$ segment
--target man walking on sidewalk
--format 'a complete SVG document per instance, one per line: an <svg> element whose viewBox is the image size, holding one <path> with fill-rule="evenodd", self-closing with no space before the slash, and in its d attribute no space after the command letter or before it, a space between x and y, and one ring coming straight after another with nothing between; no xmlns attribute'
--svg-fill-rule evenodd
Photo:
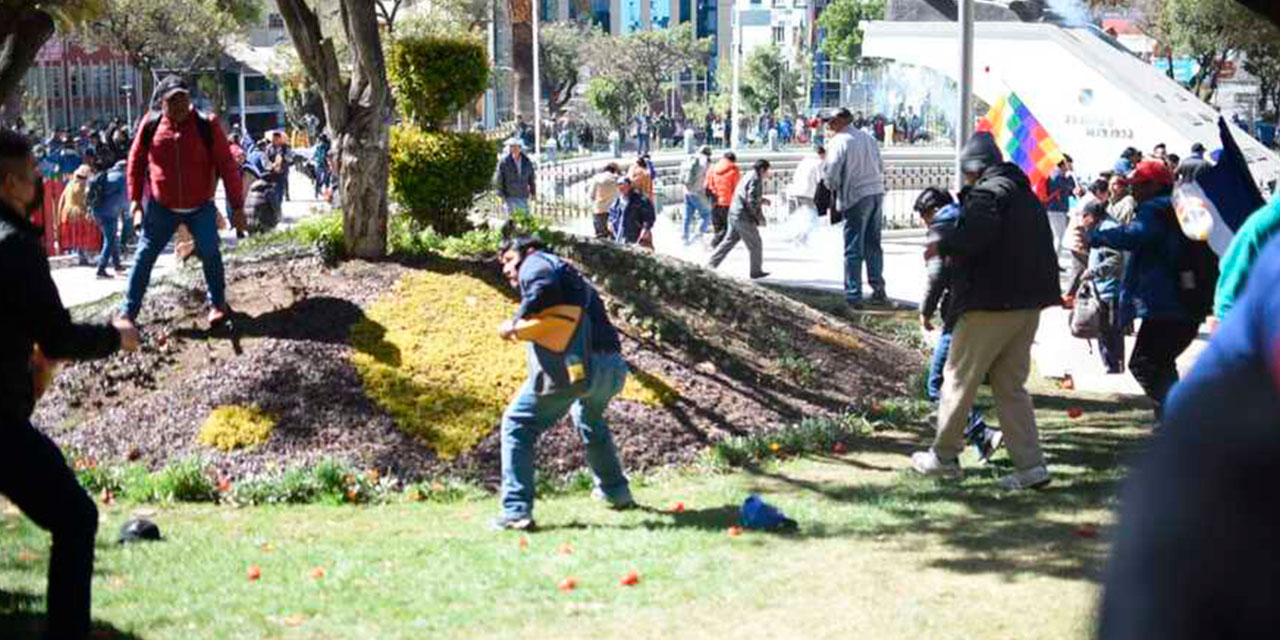
<svg viewBox="0 0 1280 640"><path fill-rule="evenodd" d="M760 159L755 162L753 172L739 184L734 194L729 214L729 234L715 249L709 260L709 267L715 269L720 265L731 250L741 241L745 243L749 252L750 279L760 279L770 275L762 270L762 243L758 228L766 223L762 207L769 204L769 200L763 197L764 181L770 169L769 160Z"/></svg>
<svg viewBox="0 0 1280 640"><path fill-rule="evenodd" d="M685 213L683 239L685 246L691 244L694 215L696 212L701 219L699 235L707 233L710 222L710 204L707 197L707 176L710 166L711 147L704 144L696 153L689 156L684 162L681 168L681 173L684 190Z"/></svg>
<svg viewBox="0 0 1280 640"><path fill-rule="evenodd" d="M930 450L912 454L912 467L918 472L930 476L960 477L959 454L962 450L964 433L979 385L989 377L1005 442L1016 471L999 482L1001 489L1014 490L1044 486L1050 479L1040 447L1034 409L1024 385L1031 369L1031 348L1043 308L1060 304L1059 276L1048 219L1024 172L1016 165L1005 162L990 133L974 134L960 158L968 189L962 199L963 223L928 248L925 255L961 258L967 266L968 276L953 283L951 304L957 320L944 375L937 434Z"/></svg>
<svg viewBox="0 0 1280 640"><path fill-rule="evenodd" d="M871 136L850 126L852 115L846 108L839 108L825 119L832 136L826 147L823 175L825 183L835 196L837 217L844 219L845 299L854 308L863 305L862 274L864 259L867 267L867 279L872 289L871 304L888 304L883 275L883 251L881 246L884 188L883 165L878 145Z"/></svg>
<svg viewBox="0 0 1280 640"><path fill-rule="evenodd" d="M53 542L48 570L46 638L80 639L89 637L95 538L100 517L93 500L80 485L57 445L30 424L30 417L39 396L51 381L52 360L104 358L121 348L134 351L138 345L137 330L118 320L115 327L75 324L59 298L41 242L39 230L28 222L29 216L43 204L43 183L26 139L16 132L0 129L0 305L11 311L0 323L0 470L0 492L41 528L51 532Z"/></svg>
<svg viewBox="0 0 1280 640"><path fill-rule="evenodd" d="M180 225L186 226L192 235L202 264L211 308L207 319L215 327L225 322L229 311L225 295L225 277L218 231L218 211L213 201L217 182L221 177L232 208L232 217L239 231L244 228L243 189L241 174L216 116L204 116L192 107L187 83L177 76L167 76L157 86L156 93L164 111L147 115L131 147L128 163L128 185L133 225L143 228L120 316L131 325L137 321L155 262ZM150 199L144 212L142 203L144 188L150 187Z"/></svg>

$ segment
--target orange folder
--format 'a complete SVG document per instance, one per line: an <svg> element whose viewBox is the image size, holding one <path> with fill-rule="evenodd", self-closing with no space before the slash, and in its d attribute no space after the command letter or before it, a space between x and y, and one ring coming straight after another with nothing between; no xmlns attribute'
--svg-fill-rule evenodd
<svg viewBox="0 0 1280 640"><path fill-rule="evenodd" d="M518 339L533 342L542 347L557 353L562 352L567 348L581 320L583 308L573 305L558 305L516 323L515 334Z"/></svg>

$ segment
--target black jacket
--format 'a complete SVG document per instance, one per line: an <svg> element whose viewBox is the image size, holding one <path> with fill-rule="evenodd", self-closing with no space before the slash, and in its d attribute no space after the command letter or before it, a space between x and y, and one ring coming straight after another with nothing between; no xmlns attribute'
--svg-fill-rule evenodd
<svg viewBox="0 0 1280 640"><path fill-rule="evenodd" d="M0 318L0 420L27 420L34 408L35 400L30 362L34 345L38 344L49 359L86 359L106 357L119 349L119 334L114 328L107 326L75 324L62 304L51 275L47 257L40 244L40 230L0 202L0 308L6 311Z"/></svg>
<svg viewBox="0 0 1280 640"><path fill-rule="evenodd" d="M1028 179L1019 167L1011 163L1001 162L987 167L975 185L961 194L963 216L955 231L938 242L939 255L963 258L966 268L953 282L951 304L957 318L968 311L1000 311L1040 309L1062 303L1059 274L1052 233L1044 207L1032 190Z"/></svg>

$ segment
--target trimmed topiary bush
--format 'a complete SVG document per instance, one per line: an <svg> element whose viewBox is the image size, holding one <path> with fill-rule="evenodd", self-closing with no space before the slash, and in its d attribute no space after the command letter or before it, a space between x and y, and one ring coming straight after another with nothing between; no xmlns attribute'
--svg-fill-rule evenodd
<svg viewBox="0 0 1280 640"><path fill-rule="evenodd" d="M224 451L229 451L241 448L255 446L266 442L275 426L275 420L254 407L227 406L214 409L205 421L198 435L198 441L202 444Z"/></svg>
<svg viewBox="0 0 1280 640"><path fill-rule="evenodd" d="M398 107L404 115L418 127L425 130L437 130L457 112L472 103L487 88L489 69L486 51L481 44L467 39L433 36L411 36L397 39L391 47L387 57L388 78L393 88Z"/></svg>
<svg viewBox="0 0 1280 640"><path fill-rule="evenodd" d="M390 187L392 196L407 215L422 227L429 227L446 236L458 235L472 229L467 216L476 195L488 189L497 164L496 145L478 134L423 131L411 126L400 125L391 129Z"/></svg>

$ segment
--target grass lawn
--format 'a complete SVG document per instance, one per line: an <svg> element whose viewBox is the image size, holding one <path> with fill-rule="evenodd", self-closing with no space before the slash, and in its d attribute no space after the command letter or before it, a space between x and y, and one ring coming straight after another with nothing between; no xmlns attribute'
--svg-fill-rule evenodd
<svg viewBox="0 0 1280 640"><path fill-rule="evenodd" d="M808 456L757 469L720 474L672 472L640 482L635 491L645 510L610 513L584 495L557 496L538 503L539 532L526 535L488 530L496 499L446 504L403 503L371 507L319 506L239 509L204 505L144 506L121 504L103 507L93 611L107 638L543 638L663 637L886 638L1084 638L1090 635L1122 464L1146 437L1145 411L1132 404L1041 389L1036 392L1043 440L1056 481L1047 491L1002 495L992 485L1010 467L1003 452L990 468L973 467L962 484L945 484L910 476L902 470L930 427L922 424L874 434L842 455ZM41 617L49 538L9 507L0 519L0 638L25 637ZM740 502L757 491L803 524L800 534L786 536L751 532L730 536ZM121 522L140 511L159 523L168 541L122 548L111 542ZM635 587L618 584L633 569L641 579ZM569 575L578 581L572 592L556 588ZM1071 420L1067 408L1083 408L1085 416ZM261 579L249 581L247 570L259 566Z"/></svg>

